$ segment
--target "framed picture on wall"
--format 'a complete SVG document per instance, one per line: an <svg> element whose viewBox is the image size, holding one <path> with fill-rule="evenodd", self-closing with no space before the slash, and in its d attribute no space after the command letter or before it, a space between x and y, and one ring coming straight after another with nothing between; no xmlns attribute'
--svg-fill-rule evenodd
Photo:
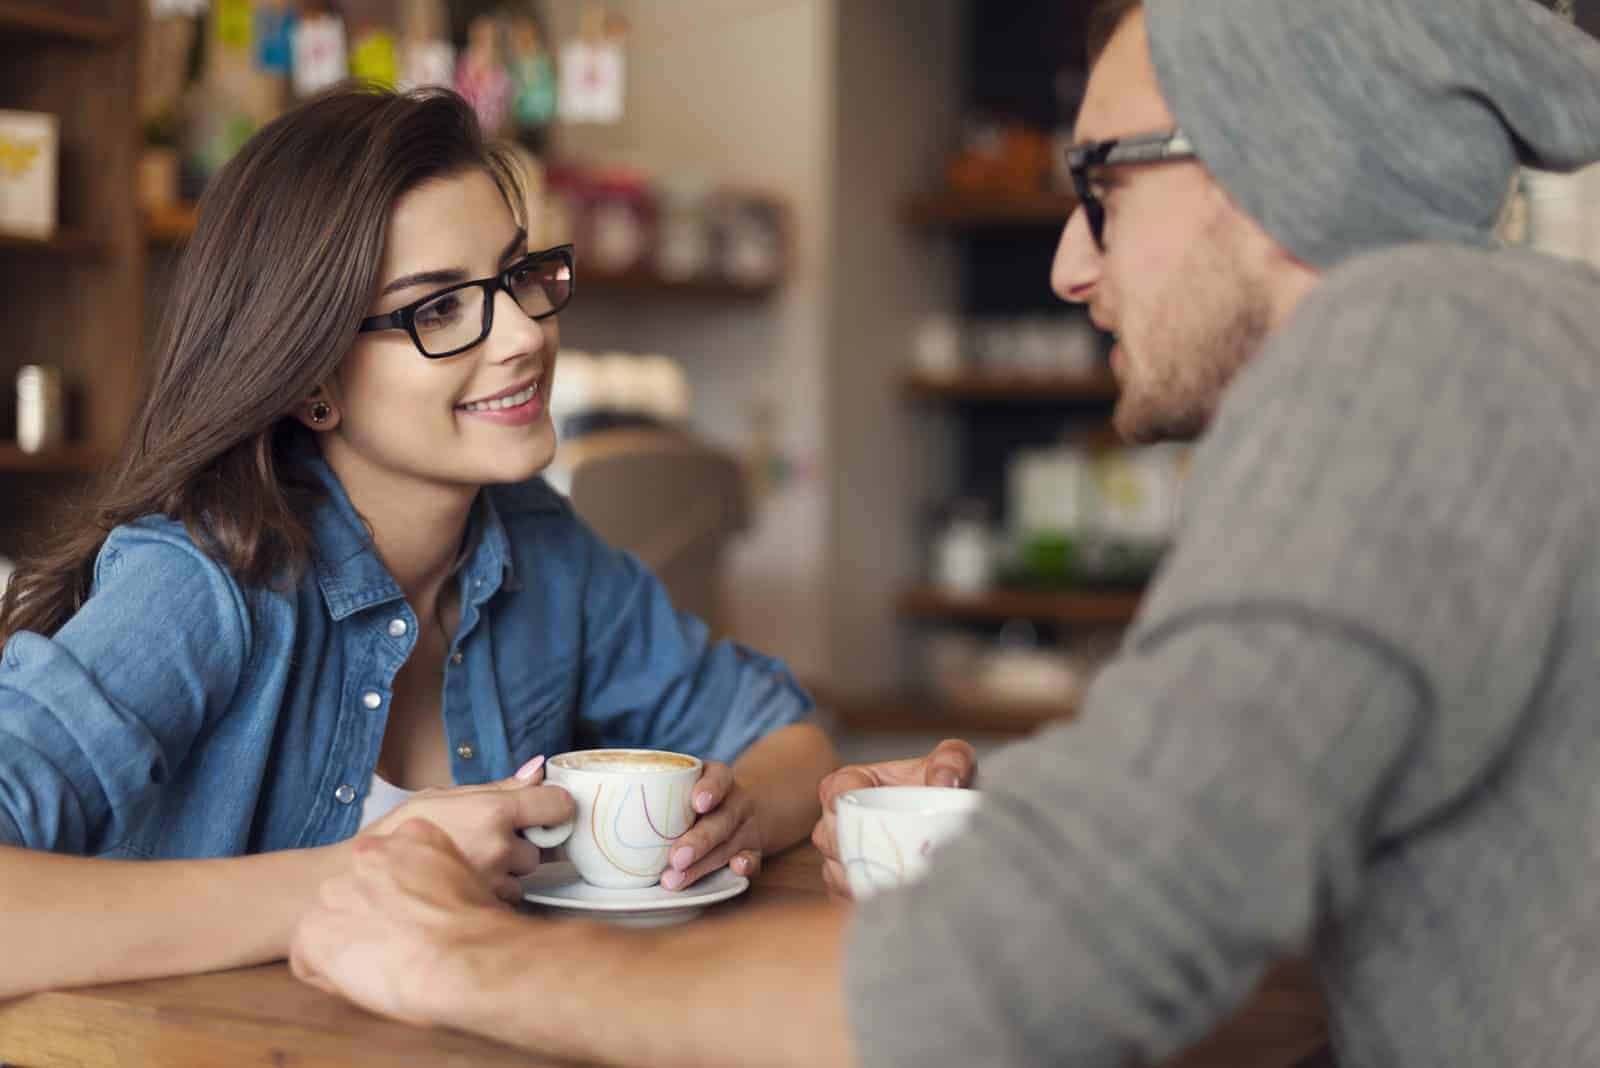
<svg viewBox="0 0 1600 1068"><path fill-rule="evenodd" d="M57 225L59 124L56 116L48 113L0 110L0 232L45 238L53 234Z"/></svg>

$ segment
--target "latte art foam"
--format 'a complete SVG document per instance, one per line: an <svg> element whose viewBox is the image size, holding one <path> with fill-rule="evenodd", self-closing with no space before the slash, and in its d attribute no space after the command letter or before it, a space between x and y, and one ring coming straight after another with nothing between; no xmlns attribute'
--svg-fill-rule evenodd
<svg viewBox="0 0 1600 1068"><path fill-rule="evenodd" d="M697 765L693 759L679 754L638 750L597 750L560 755L552 761L555 766L571 770L619 773L642 773L683 771L692 769Z"/></svg>

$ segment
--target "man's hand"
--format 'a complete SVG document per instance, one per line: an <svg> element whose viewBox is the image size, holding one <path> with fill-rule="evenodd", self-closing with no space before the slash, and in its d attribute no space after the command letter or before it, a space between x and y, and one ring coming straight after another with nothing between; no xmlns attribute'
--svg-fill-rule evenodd
<svg viewBox="0 0 1600 1068"><path fill-rule="evenodd" d="M543 759L531 761L515 776L487 784L423 790L361 833L361 838L386 835L402 824L421 819L444 831L481 880L502 899L513 904L522 899L518 877L532 873L539 866L540 851L518 833L523 827L556 825L573 813L571 796L561 788L543 785Z"/></svg>
<svg viewBox="0 0 1600 1068"><path fill-rule="evenodd" d="M294 975L313 986L343 996L369 1010L419 1025L456 1024L458 1008L467 1013L486 981L481 965L521 922L481 880L447 833L426 821L412 819L386 835L363 836L354 841L351 870L323 884L319 906L303 916L291 939L290 962Z"/></svg>
<svg viewBox="0 0 1600 1068"><path fill-rule="evenodd" d="M851 895L845 871L838 855L834 807L836 797L850 790L882 786L915 786L972 787L976 774L976 752L970 744L962 740L948 739L941 742L925 757L841 768L822 780L819 790L823 813L812 834L812 841L823 855L823 878L831 894L847 898Z"/></svg>
<svg viewBox="0 0 1600 1068"><path fill-rule="evenodd" d="M681 890L727 864L738 875L752 877L759 871L763 854L763 839L757 821L755 799L737 780L732 769L720 762L706 761L702 776L693 789L690 803L699 817L695 824L671 846L668 869L661 876L661 885L670 890Z"/></svg>

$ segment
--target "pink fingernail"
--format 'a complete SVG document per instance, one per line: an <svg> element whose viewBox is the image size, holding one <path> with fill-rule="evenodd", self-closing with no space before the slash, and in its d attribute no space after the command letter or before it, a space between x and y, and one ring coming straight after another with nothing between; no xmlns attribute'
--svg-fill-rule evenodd
<svg viewBox="0 0 1600 1068"><path fill-rule="evenodd" d="M529 781L536 776L545 763L545 756L541 754L531 759L515 772L515 778L520 781Z"/></svg>
<svg viewBox="0 0 1600 1068"><path fill-rule="evenodd" d="M664 874L661 881L663 886L669 889L677 889L682 883L685 877L684 873L674 870Z"/></svg>
<svg viewBox="0 0 1600 1068"><path fill-rule="evenodd" d="M703 812L711 805L712 799L712 795L708 792L701 792L696 796L695 801L696 807Z"/></svg>
<svg viewBox="0 0 1600 1068"><path fill-rule="evenodd" d="M672 862L675 867L681 869L685 869L693 862L694 856L692 848L688 847L681 847L672 854Z"/></svg>

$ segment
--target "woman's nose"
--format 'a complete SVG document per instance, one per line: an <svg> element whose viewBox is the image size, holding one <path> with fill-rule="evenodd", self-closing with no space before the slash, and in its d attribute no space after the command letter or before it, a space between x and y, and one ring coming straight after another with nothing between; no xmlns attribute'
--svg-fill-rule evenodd
<svg viewBox="0 0 1600 1068"><path fill-rule="evenodd" d="M494 292L494 316L485 354L492 360L503 362L538 353L545 345L545 333L540 323L532 319L503 288Z"/></svg>

